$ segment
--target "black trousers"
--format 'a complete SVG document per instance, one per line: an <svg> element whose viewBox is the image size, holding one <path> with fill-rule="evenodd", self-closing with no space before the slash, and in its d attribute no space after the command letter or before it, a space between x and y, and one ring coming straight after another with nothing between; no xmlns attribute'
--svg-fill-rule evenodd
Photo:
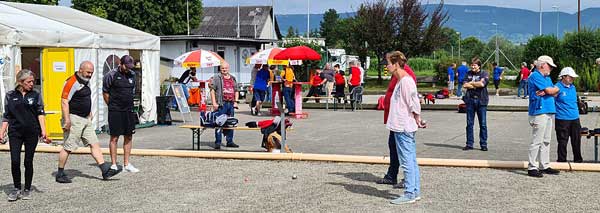
<svg viewBox="0 0 600 213"><path fill-rule="evenodd" d="M322 90L321 86L311 86L309 90L309 92L307 96L305 97L319 97ZM316 104L317 103L320 103L320 101L319 99L315 99ZM309 100L305 98L303 102L307 102Z"/></svg>
<svg viewBox="0 0 600 213"><path fill-rule="evenodd" d="M14 187L21 190L21 171L20 167L21 149L24 144L25 148L25 157L24 161L25 171L25 185L24 189L31 189L33 174L33 161L35 150L37 146L38 140L37 134L32 134L34 135L11 137L9 133L9 142L11 157L11 170L13 179Z"/></svg>
<svg viewBox="0 0 600 213"><path fill-rule="evenodd" d="M565 120L555 119L555 129L557 137L558 145L557 151L558 157L557 162L567 162L567 145L570 137L571 145L574 157L574 162L581 162L583 161L580 148L581 142L581 138L580 131L581 127L579 119L573 120Z"/></svg>

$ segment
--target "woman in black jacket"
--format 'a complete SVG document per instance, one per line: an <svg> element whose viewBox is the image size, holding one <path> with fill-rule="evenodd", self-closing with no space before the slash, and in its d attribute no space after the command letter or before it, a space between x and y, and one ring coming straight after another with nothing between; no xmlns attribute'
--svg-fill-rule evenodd
<svg viewBox="0 0 600 213"><path fill-rule="evenodd" d="M17 85L15 89L7 93L4 102L4 111L2 123L2 127L0 130L0 140L4 140L4 134L8 128L9 145L11 156L11 170L15 189L10 192L8 198L9 201L15 201L19 198L26 200L31 199L30 193L33 174L33 158L39 137L43 138L45 142L49 141L45 129L45 116L43 100L39 92L33 90L34 82L34 75L32 71L24 69L17 73ZM25 149L25 157L24 161L25 171L25 186L21 192L21 172L20 165L21 149L24 145Z"/></svg>

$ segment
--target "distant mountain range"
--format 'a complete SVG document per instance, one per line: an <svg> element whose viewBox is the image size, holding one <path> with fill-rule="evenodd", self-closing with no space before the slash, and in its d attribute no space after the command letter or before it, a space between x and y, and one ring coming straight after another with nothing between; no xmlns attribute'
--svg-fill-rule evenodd
<svg viewBox="0 0 600 213"><path fill-rule="evenodd" d="M444 9L448 12L450 16L445 26L452 28L461 33L463 39L470 36L473 36L485 41L489 40L495 33L495 27L491 23L498 23L498 33L502 36L516 43L525 43L531 37L539 34L539 13L530 10L484 6L450 5L444 5ZM557 30L557 15L558 17L558 26L559 36L562 37L564 32L569 32L577 30L577 14L572 14L561 12L543 12L542 17L543 27L543 34L556 34ZM287 29L291 26L298 29L299 33L305 34L307 25L306 20L306 14L291 14L287 15L276 15L282 34L287 34ZM600 27L600 8L589 8L581 11L581 20L582 28L584 27L596 29ZM310 14L310 28L318 30L324 14ZM340 13L340 18L352 17L356 13ZM438 5L425 5L426 11L431 11Z"/></svg>

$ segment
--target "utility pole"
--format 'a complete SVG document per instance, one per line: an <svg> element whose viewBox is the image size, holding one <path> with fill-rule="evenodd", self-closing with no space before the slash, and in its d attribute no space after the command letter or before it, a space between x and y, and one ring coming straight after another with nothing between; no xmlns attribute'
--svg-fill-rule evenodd
<svg viewBox="0 0 600 213"><path fill-rule="evenodd" d="M495 26L495 60L496 64L499 64L499 54L498 37L498 25L497 23L493 23L491 24Z"/></svg>
<svg viewBox="0 0 600 213"><path fill-rule="evenodd" d="M459 32L456 33L459 35L459 39L458 52L458 56L459 60L462 60L461 55L461 39L462 41L461 37L461 33Z"/></svg>

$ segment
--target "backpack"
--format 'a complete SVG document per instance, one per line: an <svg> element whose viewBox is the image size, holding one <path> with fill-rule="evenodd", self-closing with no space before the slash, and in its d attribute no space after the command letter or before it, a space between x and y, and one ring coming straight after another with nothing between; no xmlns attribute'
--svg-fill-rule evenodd
<svg viewBox="0 0 600 213"><path fill-rule="evenodd" d="M577 102L579 114L588 114L588 106L587 102L583 101L578 95L577 100Z"/></svg>
<svg viewBox="0 0 600 213"><path fill-rule="evenodd" d="M217 111L213 111L215 112L201 112L200 115L200 120L201 126L208 127L220 127L225 125L229 117L225 114L221 114ZM235 125L237 125L237 122L235 122Z"/></svg>

